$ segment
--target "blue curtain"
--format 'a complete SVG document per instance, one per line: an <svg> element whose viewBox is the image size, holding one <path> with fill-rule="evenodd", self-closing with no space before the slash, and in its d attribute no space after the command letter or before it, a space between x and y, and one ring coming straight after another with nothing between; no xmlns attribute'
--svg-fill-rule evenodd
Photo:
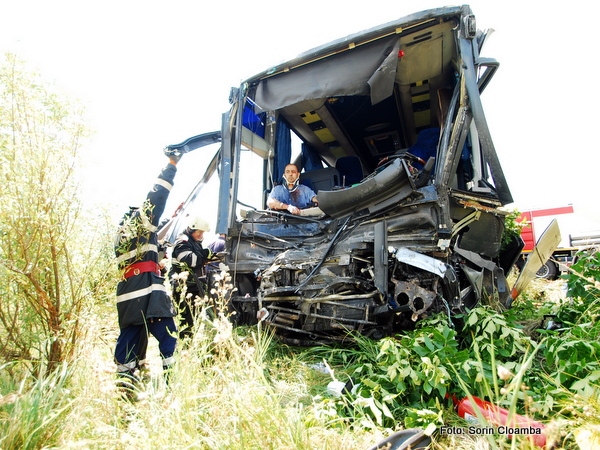
<svg viewBox="0 0 600 450"><path fill-rule="evenodd" d="M243 112L242 125L250 130L254 133L263 138L265 137L265 123L266 113L262 111L247 97Z"/></svg>
<svg viewBox="0 0 600 450"><path fill-rule="evenodd" d="M302 157L302 166L306 172L323 168L323 164L321 159L316 150L311 146L305 143L303 143L301 147Z"/></svg>
<svg viewBox="0 0 600 450"><path fill-rule="evenodd" d="M285 166L290 163L291 155L291 133L288 124L280 118L277 121L275 146L274 169L274 183L280 183L285 170Z"/></svg>

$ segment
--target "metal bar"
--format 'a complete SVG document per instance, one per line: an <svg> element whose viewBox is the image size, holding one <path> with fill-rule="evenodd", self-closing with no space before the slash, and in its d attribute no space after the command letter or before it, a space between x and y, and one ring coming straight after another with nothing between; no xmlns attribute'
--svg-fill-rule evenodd
<svg viewBox="0 0 600 450"><path fill-rule="evenodd" d="M338 317L327 316L319 314L314 313L306 314L300 311L285 308L276 306L268 306L267 309L275 309L283 311L298 313L304 316L308 317L308 316L312 317L325 319L330 320L344 321L357 324L373 325L377 325L377 323L372 322L364 320L356 319L350 319Z"/></svg>
<svg viewBox="0 0 600 450"><path fill-rule="evenodd" d="M334 294L321 297L309 298L305 298L301 296L270 296L263 298L263 301L300 301L312 303L319 303L328 301L333 300L342 300L363 299L367 299L372 298L378 295L378 292L371 292L373 293L357 294L353 295L351 299L347 296Z"/></svg>

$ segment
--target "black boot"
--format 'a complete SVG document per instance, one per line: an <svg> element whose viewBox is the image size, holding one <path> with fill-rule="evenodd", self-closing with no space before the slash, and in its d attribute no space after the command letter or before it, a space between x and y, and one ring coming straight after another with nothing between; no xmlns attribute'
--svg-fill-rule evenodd
<svg viewBox="0 0 600 450"><path fill-rule="evenodd" d="M135 401L137 398L137 393L139 389L140 380L135 375L133 371L127 371L125 372L118 372L117 375L116 383L117 388L121 394L124 398L130 401Z"/></svg>
<svg viewBox="0 0 600 450"><path fill-rule="evenodd" d="M169 386L172 372L172 365L165 365L167 366L163 366L163 376L167 387Z"/></svg>
<svg viewBox="0 0 600 450"><path fill-rule="evenodd" d="M141 383L145 384L149 382L151 378L151 372L149 364L147 362L143 362L143 363L138 364L138 376L140 380Z"/></svg>

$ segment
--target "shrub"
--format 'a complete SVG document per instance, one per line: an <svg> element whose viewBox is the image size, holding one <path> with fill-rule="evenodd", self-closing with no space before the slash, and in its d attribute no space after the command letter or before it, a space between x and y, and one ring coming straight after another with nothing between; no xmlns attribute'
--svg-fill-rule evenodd
<svg viewBox="0 0 600 450"><path fill-rule="evenodd" d="M0 294L3 300L0 304L0 356L3 360L42 361L53 367L73 356L75 345L82 331L80 321L85 303L95 295L100 287L98 273L108 272L106 254L98 240L98 218L85 218L82 200L78 198L77 168L78 152L87 133L81 110L43 84L35 74L26 71L22 62L12 55L7 55L0 69L0 175L4 181L0 205ZM40 370L33 363L31 369Z"/></svg>

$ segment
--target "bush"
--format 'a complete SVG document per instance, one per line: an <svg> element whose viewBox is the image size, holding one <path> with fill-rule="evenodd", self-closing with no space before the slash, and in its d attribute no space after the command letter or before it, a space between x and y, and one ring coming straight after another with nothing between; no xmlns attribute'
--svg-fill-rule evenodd
<svg viewBox="0 0 600 450"><path fill-rule="evenodd" d="M26 71L22 62L12 55L6 55L4 63L0 67L0 176L3 180L3 191L0 197L0 291L3 300L0 304L0 359L29 361L31 370L41 370L35 362L47 362L51 368L72 357L81 332L81 317L86 303L93 299L101 287L99 273L108 272L105 248L102 244L103 235L98 241L98 228L89 224L98 222L98 217L84 217L83 201L78 197L77 166L78 152L87 133L81 109L43 84L35 74Z"/></svg>

